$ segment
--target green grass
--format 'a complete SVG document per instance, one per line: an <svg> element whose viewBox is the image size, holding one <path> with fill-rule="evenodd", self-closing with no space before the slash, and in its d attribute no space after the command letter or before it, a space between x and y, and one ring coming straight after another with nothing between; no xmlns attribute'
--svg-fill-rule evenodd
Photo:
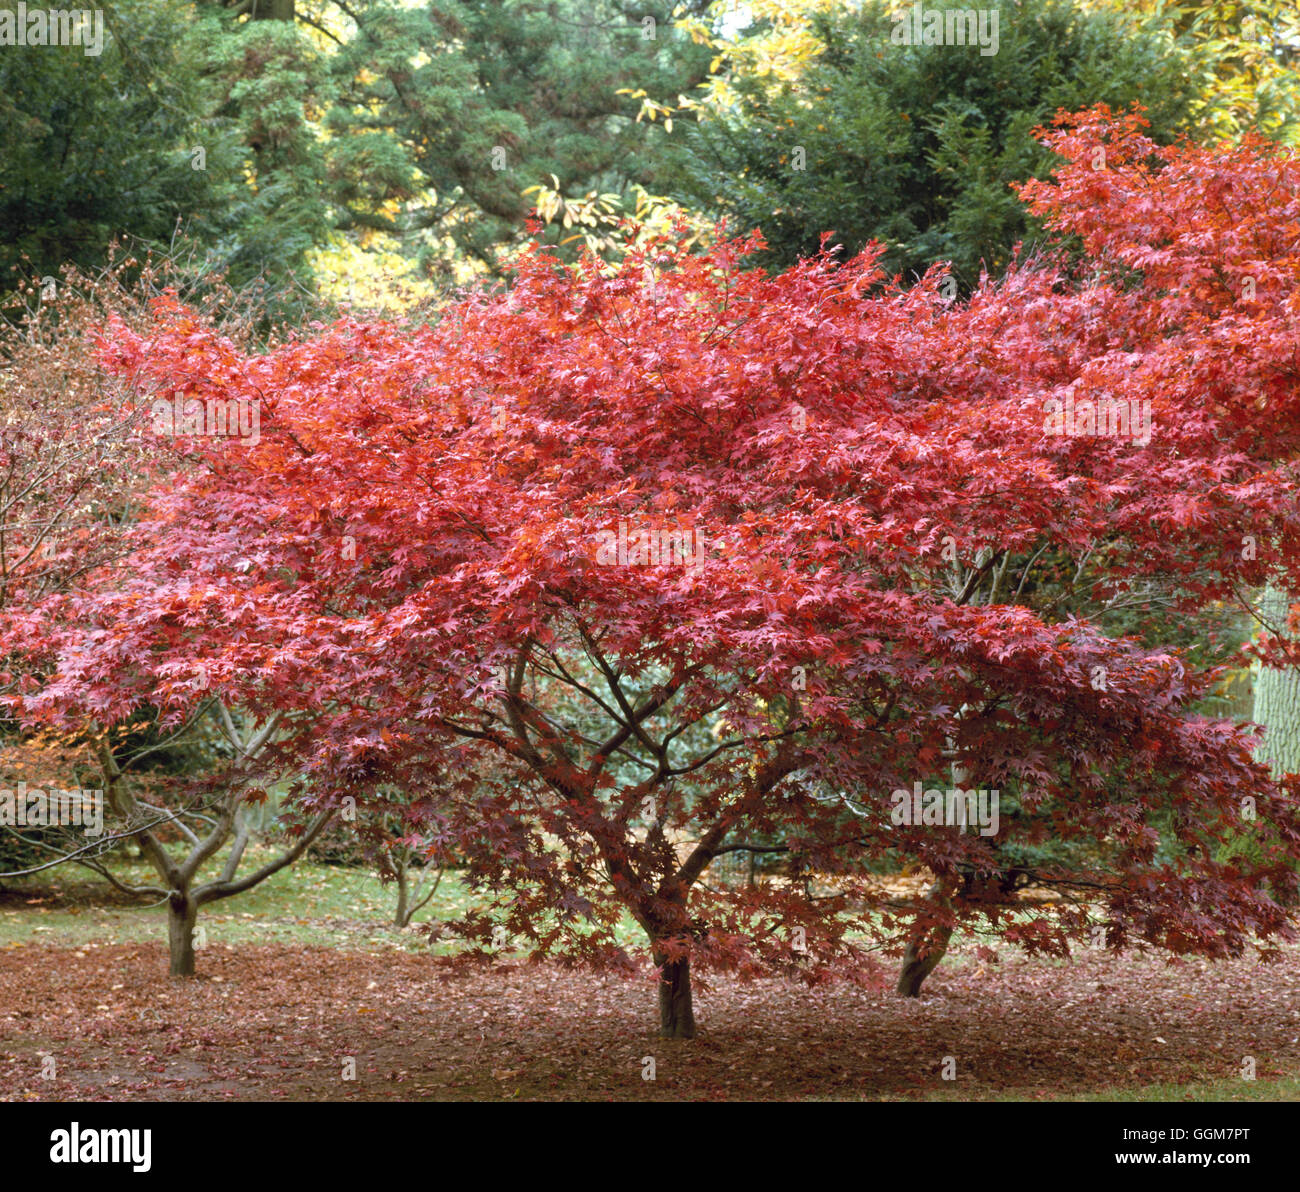
<svg viewBox="0 0 1300 1192"><path fill-rule="evenodd" d="M251 890L200 909L198 923L204 944L276 943L286 945L330 947L363 952L388 949L437 955L452 954L459 946L451 941L431 941L420 924L456 918L481 901L452 870L445 873L432 900L415 917L413 927L404 931L392 926L398 890L367 869L319 864L306 859L283 870ZM0 950L30 944L79 947L89 943L166 942L166 906L133 905L88 871L67 868L44 873L0 891ZM148 862L118 857L112 868L117 879L130 884L153 884L159 880ZM986 939L959 929L955 932L944 965L949 970L970 964L969 947ZM615 933L619 943L633 952L645 949L644 933L626 911ZM274 848L250 848L240 872L248 872L276 856ZM864 932L850 931L847 938L869 945L875 942ZM200 881L212 877L219 864L200 874ZM1042 964L1068 963L1041 957Z"/></svg>
<svg viewBox="0 0 1300 1192"><path fill-rule="evenodd" d="M1071 1092L1033 1087L996 1093L982 1092L979 1100L996 1102L1053 1101L1084 1102L1225 1102L1300 1101L1300 1077L1284 1077L1279 1079L1249 1081L1238 1079L1207 1080L1193 1084L1177 1084L1163 1083L1134 1087L1105 1089L1087 1092ZM967 1101L970 1097L955 1089L951 1091L937 1090L911 1099L929 1101Z"/></svg>
<svg viewBox="0 0 1300 1192"><path fill-rule="evenodd" d="M198 924L206 934L206 943L272 943L369 951L377 947L445 955L457 950L455 943L435 941L419 930L402 931L391 925L397 898L396 884L383 882L369 869L320 864L303 859L239 896L209 904L200 910ZM166 942L166 906L133 905L90 872L69 867L11 883L0 891L0 949L33 943L78 947L90 942ZM414 924L453 919L484 900L475 896L453 871L447 871L431 901L415 917ZM157 884L157 875L146 861L118 856L113 861L113 875L127 884ZM645 949L644 933L626 911L615 932L620 945L633 950ZM950 969L969 962L962 950L966 944L985 941L958 929L944 965ZM240 869L246 874L278 854L274 848L251 846ZM200 882L216 875L221 857L200 873ZM853 930L848 938L867 944L875 942L867 935Z"/></svg>
<svg viewBox="0 0 1300 1192"><path fill-rule="evenodd" d="M456 943L430 940L419 928L424 923L456 918L480 901L453 870L445 873L433 898L415 915L412 928L402 931L392 925L398 889L367 870L302 861L285 869L245 893L202 907L197 920L206 944L273 943L370 951L377 947L441 955L456 951ZM130 905L104 881L84 871L64 870L9 885L0 894L0 949L36 944L77 947L93 942L166 942L166 905ZM117 879L131 885L158 881L148 862L119 860L112 870ZM645 938L629 914L618 929L619 942L630 947L642 946ZM275 855L274 851L250 849L241 871L249 872Z"/></svg>
<svg viewBox="0 0 1300 1192"><path fill-rule="evenodd" d="M203 907L197 920L209 943L275 943L368 950L376 945L414 951L448 951L448 944L431 944L419 930L400 931L390 923L396 906L396 886L364 870L303 862L279 872L248 892ZM76 946L91 942L166 942L166 906L126 906L121 896L104 897L108 885L91 875L77 876L66 870L57 877L11 885L0 898L0 948L33 943ZM433 899L415 916L414 925L458 916L472 904L471 894L451 871L445 874ZM156 879L146 862L117 863L114 874L124 882L149 882ZM266 859L251 852L244 865L250 870Z"/></svg>

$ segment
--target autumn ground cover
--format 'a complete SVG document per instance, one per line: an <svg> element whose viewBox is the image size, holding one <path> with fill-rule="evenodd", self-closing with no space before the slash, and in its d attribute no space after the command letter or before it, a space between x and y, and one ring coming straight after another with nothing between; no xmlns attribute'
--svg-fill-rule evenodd
<svg viewBox="0 0 1300 1192"><path fill-rule="evenodd" d="M830 982L811 989L785 980L706 979L698 993L707 1026L692 1043L659 1039L645 1011L655 996L649 972L626 976L526 963L508 949L491 964L452 970L423 932L384 926L391 890L362 872L308 864L283 873L230 914L212 916L196 980L168 980L161 910L137 908L66 878L0 894L0 1100L141 1100L678 1099L1298 1100L1300 1092L1300 952L1266 966L1248 958L1219 964L1086 949L1068 962L1031 961L1014 948L999 947L993 960L972 937L961 938L918 1000L897 998L887 964L876 981ZM459 911L467 895L452 877L430 909L435 917ZM1241 1077L1247 1056L1254 1059L1256 1080ZM356 1079L342 1078L349 1059Z"/></svg>

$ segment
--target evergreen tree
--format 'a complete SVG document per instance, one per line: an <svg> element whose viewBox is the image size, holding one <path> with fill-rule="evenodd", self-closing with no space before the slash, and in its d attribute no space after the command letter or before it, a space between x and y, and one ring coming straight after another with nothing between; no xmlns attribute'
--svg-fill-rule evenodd
<svg viewBox="0 0 1300 1192"><path fill-rule="evenodd" d="M1137 101L1145 105L1156 139L1166 143L1186 124L1192 96L1180 53L1167 39L1136 34L1111 13L1085 13L1060 0L1018 0L1000 6L995 53L983 53L978 45L898 44L910 10L869 0L859 11L840 7L812 16L811 29L823 48L799 76L774 85L762 75L742 74L732 80L723 104L701 107L699 122L684 123L685 133L667 168L676 195L727 216L738 231L760 226L769 246L762 263L781 269L816 251L825 230L852 255L873 239L886 244L885 268L908 276L939 260L950 260L963 288L975 284L982 266L996 273L1008 263L1014 244L1032 230L1009 183L1047 173L1051 158L1029 133L1060 108L1074 109L1103 101L1120 110Z"/></svg>

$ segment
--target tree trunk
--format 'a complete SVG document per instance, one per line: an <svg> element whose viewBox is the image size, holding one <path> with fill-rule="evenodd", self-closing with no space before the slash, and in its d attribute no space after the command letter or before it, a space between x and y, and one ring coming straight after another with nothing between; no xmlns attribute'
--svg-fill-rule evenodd
<svg viewBox="0 0 1300 1192"><path fill-rule="evenodd" d="M251 16L255 20L266 20L293 21L295 17L295 0L253 0Z"/></svg>
<svg viewBox="0 0 1300 1192"><path fill-rule="evenodd" d="M660 967L659 982L660 1035L665 1038L691 1039L696 1035L690 979L689 956L676 960L669 960L663 953L655 952L653 961Z"/></svg>
<svg viewBox="0 0 1300 1192"><path fill-rule="evenodd" d="M918 925L914 927L905 950L900 974L896 988L897 993L905 997L918 997L923 983L945 956L954 928L937 925ZM928 900L936 906L948 908L955 889L954 884L936 880L927 895ZM950 768L954 787L959 790L964 788L969 779L969 768L955 760ZM950 754L955 752L954 740L948 738L947 747ZM960 835L966 826L962 825L949 828ZM967 707L963 704L960 714L965 715ZM969 878L962 885L968 885Z"/></svg>
<svg viewBox="0 0 1300 1192"><path fill-rule="evenodd" d="M400 862L396 865L398 893L397 904L394 919L394 925L400 928L407 926L412 913L408 908L409 897L408 880L408 867L404 862Z"/></svg>
<svg viewBox="0 0 1300 1192"><path fill-rule="evenodd" d="M905 952L896 991L904 997L917 997L924 981L939 964L946 953L954 928L938 924L916 923L913 927ZM956 890L956 883L936 880L928 892L927 901L936 908L949 909ZM963 891L969 883L962 881ZM963 782L966 773L961 771Z"/></svg>
<svg viewBox="0 0 1300 1192"><path fill-rule="evenodd" d="M932 926L915 931L906 948L897 988L899 994L906 997L917 997L924 981L939 964L946 952L953 931L951 927Z"/></svg>
<svg viewBox="0 0 1300 1192"><path fill-rule="evenodd" d="M194 933L198 907L194 899L186 894L174 893L169 898L168 928L169 932L169 975L187 977L195 974Z"/></svg>
<svg viewBox="0 0 1300 1192"><path fill-rule="evenodd" d="M1265 727L1256 752L1257 760L1269 764L1276 776L1300 771L1300 667L1280 669L1259 666L1254 677L1254 704L1253 719ZM1271 587L1265 590L1261 604L1261 615L1267 623L1280 629L1284 635L1291 599L1284 591Z"/></svg>

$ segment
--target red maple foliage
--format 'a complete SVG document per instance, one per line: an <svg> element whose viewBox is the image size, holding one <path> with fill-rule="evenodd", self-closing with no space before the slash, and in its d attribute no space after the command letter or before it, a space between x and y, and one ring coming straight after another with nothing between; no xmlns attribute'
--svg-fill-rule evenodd
<svg viewBox="0 0 1300 1192"><path fill-rule="evenodd" d="M1140 276L1141 288L1130 289L1120 319L1132 357L1102 357L1093 364L1097 384L1166 403L1184 431L1181 459L1219 458L1230 468L1238 456L1277 462L1275 498L1295 506L1296 457L1300 455L1300 158L1255 135L1240 145L1159 147L1142 133L1143 121L1136 113L1117 121L1102 107L1061 120L1045 141L1066 159L1051 182L1028 182L1019 192L1054 229L1080 238L1090 258L1118 285ZM1221 546L1259 555L1275 583L1295 591L1295 540L1261 516L1242 523L1240 536L1226 531ZM1270 624L1254 652L1283 666L1300 664L1300 635ZM1194 487L1178 513L1185 519L1214 515ZM1215 566L1216 594L1222 595L1233 568Z"/></svg>
<svg viewBox="0 0 1300 1192"><path fill-rule="evenodd" d="M842 266L823 256L773 278L738 264L755 241L725 241L702 257L671 241L569 269L537 249L525 255L508 290L469 295L431 327L343 321L257 356L242 352L174 301L159 303L152 334L111 329L105 364L163 402L258 402L257 440L193 440L199 463L155 495L131 577L52 602L21 628L58 668L25 702L29 716L121 718L146 702L182 719L202 692L281 723L264 764L298 777L297 798L313 812L396 785L422 799L427 832L496 902L458 926L482 940L503 926L534 949L626 964L614 930L624 910L642 927L659 972L662 1032L693 1035L690 963L821 976L863 969L875 948L908 945L903 988L914 993L957 922L982 923L1027 948L1061 955L1098 920L1112 948L1139 939L1176 952L1222 956L1291 931L1279 899L1293 892L1300 837L1296 793L1273 785L1241 728L1192 714L1214 681L1171 651L1111 637L1038 599L1044 568L1089 561L1111 595L1173 577L1188 607L1300 567L1293 459L1297 448L1294 295L1279 299L1253 245L1292 234L1264 206L1239 222L1220 217L1232 204L1164 208L1226 170L1251 194L1284 166L1254 143L1231 159L1188 148L1157 151L1139 136L1137 120L1091 112L1051 136L1065 160L1055 182L1025 188L1037 209L1084 238L1085 259L1024 266L955 303L938 268L907 291L886 282L871 251ZM997 834L899 819L896 793L920 786L1000 792ZM708 877L716 858L745 849L794 857L820 884L788 879L731 889ZM934 898L878 912L868 870L908 862L935 875ZM1131 433L1096 435L1078 410L1101 399L1138 403ZM1215 304L1219 273L1249 265L1264 282L1262 300ZM1034 907L1011 900L1027 884L1082 896ZM1253 834L1252 858L1220 859L1216 846L1244 830Z"/></svg>

